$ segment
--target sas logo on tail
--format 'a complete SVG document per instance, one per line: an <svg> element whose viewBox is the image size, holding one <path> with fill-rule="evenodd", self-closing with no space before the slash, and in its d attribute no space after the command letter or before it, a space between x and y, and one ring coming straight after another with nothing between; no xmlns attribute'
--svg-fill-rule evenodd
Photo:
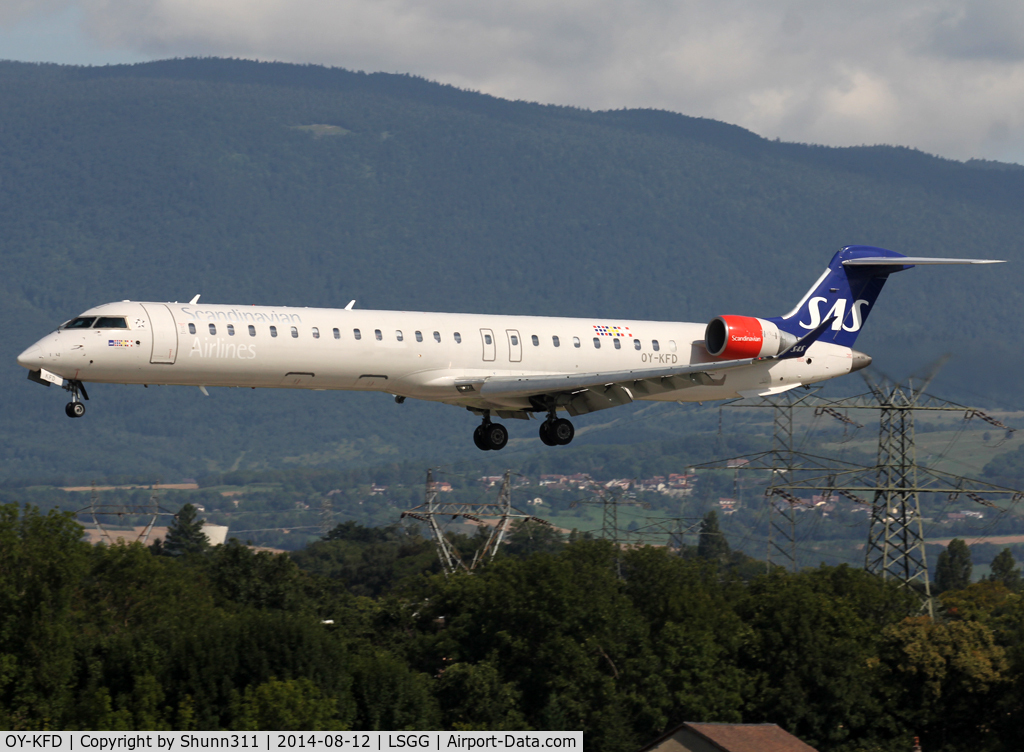
<svg viewBox="0 0 1024 752"><path fill-rule="evenodd" d="M823 316L820 309L822 303L827 303L828 299L824 297L812 297L807 304L811 319L809 323L798 322L801 327L812 331L825 319L835 316L831 329L835 331L843 330L850 332L860 331L863 321L862 309L869 305L869 301L861 299L854 302L850 309L852 321L848 326L845 322L846 316L846 308L847 300L843 298L838 299L829 311Z"/></svg>

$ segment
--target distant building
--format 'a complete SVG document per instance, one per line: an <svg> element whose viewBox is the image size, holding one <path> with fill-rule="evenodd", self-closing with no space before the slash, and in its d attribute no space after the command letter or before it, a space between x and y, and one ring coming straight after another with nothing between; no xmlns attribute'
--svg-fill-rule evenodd
<svg viewBox="0 0 1024 752"><path fill-rule="evenodd" d="M637 752L818 752L815 748L808 745L775 724L730 724L708 723L683 723L642 748Z"/></svg>

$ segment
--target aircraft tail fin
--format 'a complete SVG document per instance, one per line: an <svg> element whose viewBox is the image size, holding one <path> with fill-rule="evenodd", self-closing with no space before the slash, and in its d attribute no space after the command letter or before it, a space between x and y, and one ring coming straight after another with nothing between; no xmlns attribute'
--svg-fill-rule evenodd
<svg viewBox="0 0 1024 752"><path fill-rule="evenodd" d="M768 319L782 330L800 338L819 327L826 320L833 319L829 328L819 336L819 341L832 343L846 347L852 347L890 274L909 269L916 265L945 264L977 264L1002 263L994 260L908 257L885 249L867 246L846 246L835 254L825 271L792 311L780 317Z"/></svg>

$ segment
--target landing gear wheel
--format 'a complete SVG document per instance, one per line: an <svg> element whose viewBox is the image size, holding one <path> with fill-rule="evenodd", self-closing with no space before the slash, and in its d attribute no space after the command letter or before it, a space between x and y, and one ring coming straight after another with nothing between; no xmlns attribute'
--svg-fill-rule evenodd
<svg viewBox="0 0 1024 752"><path fill-rule="evenodd" d="M575 432L573 424L567 419L562 418L554 421L551 426L550 433L556 444L561 445L567 445L573 440Z"/></svg>
<svg viewBox="0 0 1024 752"><path fill-rule="evenodd" d="M485 451L491 449L484 434L484 426L482 425L476 427L473 434L473 440L478 449Z"/></svg>
<svg viewBox="0 0 1024 752"><path fill-rule="evenodd" d="M66 416L73 418L78 418L83 416L85 412L85 406L80 402L69 402L65 408Z"/></svg>
<svg viewBox="0 0 1024 752"><path fill-rule="evenodd" d="M490 423L483 426L483 434L490 450L500 450L506 446L508 439L508 433L503 425L496 423Z"/></svg>
<svg viewBox="0 0 1024 752"><path fill-rule="evenodd" d="M558 443L552 433L552 425L554 421L546 420L540 424L539 437L544 444L548 446L554 446Z"/></svg>

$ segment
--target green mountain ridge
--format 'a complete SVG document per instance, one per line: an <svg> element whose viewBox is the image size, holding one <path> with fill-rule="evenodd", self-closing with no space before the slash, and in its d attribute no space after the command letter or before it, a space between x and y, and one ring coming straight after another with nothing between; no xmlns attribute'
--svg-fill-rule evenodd
<svg viewBox="0 0 1024 752"><path fill-rule="evenodd" d="M187 59L95 68L0 62L0 309L13 326L0 354L0 477L159 472L169 477L230 468L237 458L258 468L319 461L345 466L418 457L431 461L475 458L471 416L442 406L410 403L398 408L387 395L214 390L210 399L191 389L94 386L88 416L68 422L58 392L29 384L14 359L30 342L85 308L112 300L186 300L199 292L208 303L342 306L355 297L358 307L704 321L723 313L775 315L790 309L839 246L861 242L909 254L1005 258L1013 262L997 269L918 269L892 278L857 344L884 370L898 376L948 351L955 355L932 390L960 401L1015 408L1019 351L1015 321L1024 305L1017 280L1024 199L1024 170L1012 165L945 160L903 147L832 148L770 141L736 126L659 110L598 111L503 100L410 76L238 60ZM688 408L665 406L666 417L650 429L667 438L687 435ZM581 429L641 413L634 408L582 418ZM512 439L535 440L536 424L512 423ZM642 441L643 422L617 440ZM861 392L855 376L836 387ZM614 428L599 433L603 442L617 441Z"/></svg>

